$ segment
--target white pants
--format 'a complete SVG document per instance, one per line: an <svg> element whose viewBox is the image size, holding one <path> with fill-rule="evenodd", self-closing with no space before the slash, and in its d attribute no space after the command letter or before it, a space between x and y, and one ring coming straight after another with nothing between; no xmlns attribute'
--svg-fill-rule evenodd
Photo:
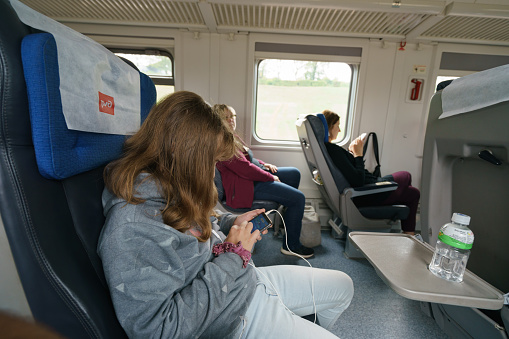
<svg viewBox="0 0 509 339"><path fill-rule="evenodd" d="M255 294L244 318L243 329L237 338L319 338L338 338L327 330L332 326L341 314L349 305L353 296L353 283L350 277L341 271L329 270L299 266L273 266L256 268L258 280ZM300 317L307 315L314 314L313 295L316 308L318 321L320 326Z"/></svg>

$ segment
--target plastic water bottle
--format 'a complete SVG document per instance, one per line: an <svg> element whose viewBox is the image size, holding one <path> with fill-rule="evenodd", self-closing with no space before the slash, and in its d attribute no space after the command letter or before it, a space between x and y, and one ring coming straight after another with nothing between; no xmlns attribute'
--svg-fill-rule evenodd
<svg viewBox="0 0 509 339"><path fill-rule="evenodd" d="M439 232L438 239L433 257L429 266L429 270L435 275L446 280L456 282L462 282L465 270L474 239L473 233L468 227L470 221L470 217L466 215L458 213L454 213L450 222L442 226Z"/></svg>

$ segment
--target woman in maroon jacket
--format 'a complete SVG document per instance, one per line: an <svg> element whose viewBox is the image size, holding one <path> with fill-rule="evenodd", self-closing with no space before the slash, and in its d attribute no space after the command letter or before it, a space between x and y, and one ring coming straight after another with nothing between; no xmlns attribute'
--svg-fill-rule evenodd
<svg viewBox="0 0 509 339"><path fill-rule="evenodd" d="M287 243L283 243L281 253L288 255L297 255L308 258L314 255L313 249L305 247L300 243L300 237L305 201L305 195L298 190L300 179L300 173L298 169L293 167L277 167L254 158L252 152L240 137L236 135L239 151L237 156L227 161L217 162L217 167L221 174L226 197L226 203L233 208L251 208L254 200L271 200L283 205L287 208L285 215L285 222L287 237ZM220 104L213 107L228 123L232 129L236 130L236 114L234 109L230 106Z"/></svg>

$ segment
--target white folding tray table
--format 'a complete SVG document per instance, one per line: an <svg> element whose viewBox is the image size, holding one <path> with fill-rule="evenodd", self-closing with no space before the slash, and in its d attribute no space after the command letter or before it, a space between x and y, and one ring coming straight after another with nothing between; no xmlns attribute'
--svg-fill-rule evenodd
<svg viewBox="0 0 509 339"><path fill-rule="evenodd" d="M401 296L414 300L493 310L502 309L504 298L503 293L468 270L465 272L463 281L459 283L447 281L435 276L427 269L433 255L434 248L430 245L419 240L413 236L405 234L399 234L368 232L351 232L349 236L353 244L360 250L375 269L383 281Z"/></svg>

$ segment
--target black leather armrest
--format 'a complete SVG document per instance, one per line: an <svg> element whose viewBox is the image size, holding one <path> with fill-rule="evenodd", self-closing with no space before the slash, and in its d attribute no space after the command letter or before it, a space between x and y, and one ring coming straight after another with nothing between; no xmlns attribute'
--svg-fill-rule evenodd
<svg viewBox="0 0 509 339"><path fill-rule="evenodd" d="M349 192L351 193L351 198L360 196L376 194L384 192L396 190L398 186L397 182L385 181L384 182L380 182L369 184L359 187L353 188L349 188L345 189L343 193L345 194Z"/></svg>

